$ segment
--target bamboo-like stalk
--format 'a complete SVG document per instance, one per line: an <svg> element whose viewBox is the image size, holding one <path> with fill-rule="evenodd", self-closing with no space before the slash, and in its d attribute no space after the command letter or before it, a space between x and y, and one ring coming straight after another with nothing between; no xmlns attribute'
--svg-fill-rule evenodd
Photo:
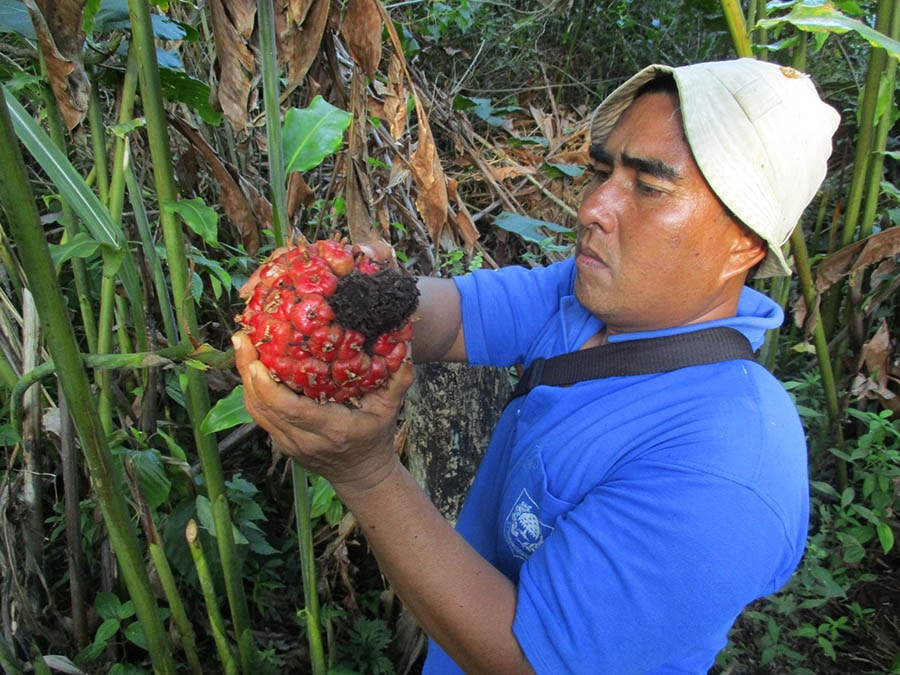
<svg viewBox="0 0 900 675"><path fill-rule="evenodd" d="M93 291L90 277L87 273L84 259L76 258L71 261L72 269L86 343L91 351L96 351L97 345L97 329L92 300ZM49 134L56 146L62 151L66 151L65 125L60 112L57 100L48 83L43 88L44 94L43 98L47 115ZM66 238L71 239L77 234L79 230L72 207L67 199L62 197L60 222L63 226Z"/></svg>
<svg viewBox="0 0 900 675"><path fill-rule="evenodd" d="M274 8L272 0L261 0L258 4L258 12L263 90L267 127L267 143L269 158L269 179L273 212L272 219L276 246L284 246L287 227L286 177L282 147L280 100L277 73L277 59ZM309 479L306 470L292 461L292 477L302 579L304 594L306 627L313 675L325 675L327 668L321 632L320 608L317 588L315 562L310 510Z"/></svg>
<svg viewBox="0 0 900 675"><path fill-rule="evenodd" d="M5 169L0 174L0 201L4 206L26 277L38 307L49 353L60 365L58 371L60 384L68 400L80 402L71 415L82 444L82 449L111 541L121 564L121 573L144 630L154 668L160 673L175 673L167 637L160 619L134 527L113 470L113 459L95 407L86 371L78 355L78 348L49 252L21 153L16 142L11 120L3 91L0 108L0 161Z"/></svg>
<svg viewBox="0 0 900 675"><path fill-rule="evenodd" d="M128 0L134 48L139 66L139 79L158 201L175 201L177 197L162 94L149 6L147 0ZM180 336L169 335L170 342L188 342L198 334L198 324L190 293L190 278L182 230L174 213L161 208L160 219L166 246L168 267ZM209 393L203 373L189 367L185 374L187 380L185 395L210 501L214 504L225 492L224 474L215 439L201 431L201 423L210 409ZM232 537L229 517L229 526L217 532L217 543L223 563L223 572L235 633L240 636L250 633L249 611L243 586L239 559ZM242 663L253 661L252 655L242 655Z"/></svg>
<svg viewBox="0 0 900 675"><path fill-rule="evenodd" d="M885 67L886 54L883 49L871 48L861 103L859 109L859 120L852 176L844 214L844 222L841 231L840 246L845 247L853 242L857 234L871 155L874 148L874 121L880 81ZM840 283L834 285L825 295L821 304L821 318L829 335L833 334L838 324L841 300L845 290L845 284ZM881 32L888 32L891 12L895 0L879 0L876 11L875 29Z"/></svg>
<svg viewBox="0 0 900 675"><path fill-rule="evenodd" d="M187 525L185 534L197 572L206 606L211 630L220 660L226 675L236 675L239 671L228 641L223 619L218 607L216 594L208 564L205 558L196 523L192 518Z"/></svg>
<svg viewBox="0 0 900 675"><path fill-rule="evenodd" d="M864 206L860 226L860 240L872 234L881 190L881 182L887 138L893 126L893 120L889 106L878 121L873 140L873 151L870 156L867 171L867 182L864 192ZM887 59L885 54L886 62L882 74L880 86L887 91L894 91L898 62L895 58ZM894 39L900 38L900 9L895 2L886 12L884 24L887 24L889 36ZM884 52L883 48L876 51Z"/></svg>
<svg viewBox="0 0 900 675"><path fill-rule="evenodd" d="M737 54L742 57L753 57L752 48L747 30L746 20L738 0L721 0L724 18L725 18L731 38Z"/></svg>
<svg viewBox="0 0 900 675"><path fill-rule="evenodd" d="M825 396L828 432L840 448L843 446L843 437L840 423L840 408L836 384L824 326L820 320L816 320L813 335L814 346L822 379L822 385ZM791 235L791 242L794 253L800 289L805 301L808 312L814 312L816 305L816 291L805 240L801 230L798 226ZM847 486L847 468L845 462L839 460L837 471L838 488L841 493Z"/></svg>
<svg viewBox="0 0 900 675"><path fill-rule="evenodd" d="M192 672L198 675L203 674L203 668L200 662L196 646L196 636L188 617L167 557L164 550L161 538L149 509L145 502L141 498L142 521L149 544L149 551L157 572L158 578L172 614L172 618L180 635L182 648Z"/></svg>

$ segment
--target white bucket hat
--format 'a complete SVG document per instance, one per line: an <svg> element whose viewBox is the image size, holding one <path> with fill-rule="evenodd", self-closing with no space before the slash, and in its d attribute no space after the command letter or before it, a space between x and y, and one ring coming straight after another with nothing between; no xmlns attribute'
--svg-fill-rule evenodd
<svg viewBox="0 0 900 675"><path fill-rule="evenodd" d="M757 277L789 275L791 271L781 250L824 179L831 150L831 138L840 121L838 112L822 101L809 77L794 69L748 58L680 66L651 65L642 70L610 94L595 111L591 128L591 143L603 143L642 85L660 76L671 74L677 86L686 138L698 167L712 190L734 216L768 243L768 254L756 273Z"/></svg>

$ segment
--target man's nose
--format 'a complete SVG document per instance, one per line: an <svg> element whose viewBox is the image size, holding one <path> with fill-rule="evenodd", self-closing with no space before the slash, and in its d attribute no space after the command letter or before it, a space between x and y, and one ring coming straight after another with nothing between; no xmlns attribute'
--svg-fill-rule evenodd
<svg viewBox="0 0 900 675"><path fill-rule="evenodd" d="M615 188L609 180L588 188L585 192L578 210L578 223L585 228L595 227L607 233L611 232L615 227L616 220L615 215L615 206L617 198Z"/></svg>

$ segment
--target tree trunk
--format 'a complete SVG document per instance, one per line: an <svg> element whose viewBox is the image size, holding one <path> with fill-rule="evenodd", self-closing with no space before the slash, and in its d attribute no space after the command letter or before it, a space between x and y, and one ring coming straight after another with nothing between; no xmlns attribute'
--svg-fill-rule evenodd
<svg viewBox="0 0 900 675"><path fill-rule="evenodd" d="M410 470L448 520L453 524L486 449L492 432L511 392L511 386L507 370L502 368L473 367L459 364L435 364L417 365L417 378L407 397L406 410L408 436L406 448Z"/></svg>

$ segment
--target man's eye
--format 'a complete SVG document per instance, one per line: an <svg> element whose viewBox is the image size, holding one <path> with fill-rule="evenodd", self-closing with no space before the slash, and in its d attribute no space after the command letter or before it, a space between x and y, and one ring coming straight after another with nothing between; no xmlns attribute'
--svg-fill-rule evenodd
<svg viewBox="0 0 900 675"><path fill-rule="evenodd" d="M609 178L610 172L608 168L601 166L591 165L587 165L586 171L591 174L593 182L599 182L601 183L605 181Z"/></svg>
<svg viewBox="0 0 900 675"><path fill-rule="evenodd" d="M646 195L655 196L664 194L665 191L655 186L642 181L637 181L637 190Z"/></svg>

